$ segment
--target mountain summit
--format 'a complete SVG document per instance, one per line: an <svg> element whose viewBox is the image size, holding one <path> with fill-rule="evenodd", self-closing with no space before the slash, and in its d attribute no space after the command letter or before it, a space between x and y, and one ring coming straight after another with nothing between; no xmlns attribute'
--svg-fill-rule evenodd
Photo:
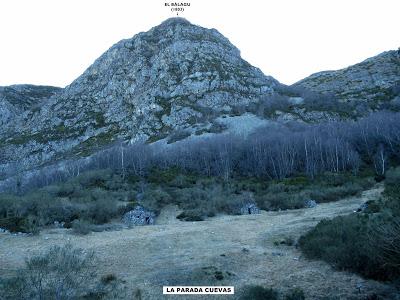
<svg viewBox="0 0 400 300"><path fill-rule="evenodd" d="M257 127L276 122L279 126L292 122L322 122L363 116L374 110L399 108L400 91L399 84L399 54L394 51L389 51L343 70L315 74L290 87L284 86L273 78L264 74L241 58L239 50L225 37L216 30L197 26L182 18L172 18L147 31L118 42L97 59L84 73L64 89L26 85L0 87L0 181L22 172L67 159L75 159L88 156L116 142L133 143L137 141L171 143L189 137L200 137L223 132L250 133Z"/></svg>
<svg viewBox="0 0 400 300"><path fill-rule="evenodd" d="M171 18L148 31L140 33L129 39L123 40L115 44L93 63L84 73L68 86L42 103L40 109L28 110L8 126L0 129L0 146L4 154L0 168L4 175L18 163L18 169L27 169L61 158L86 155L116 140L135 141L141 140L149 142L159 140L178 130L185 130L190 133L205 132L211 128L213 122L218 116L231 112L234 107L247 105L253 102L257 102L261 95L272 94L279 83L271 77L265 76L259 69L252 66L240 57L240 51L215 29L208 29L197 26L182 18Z"/></svg>

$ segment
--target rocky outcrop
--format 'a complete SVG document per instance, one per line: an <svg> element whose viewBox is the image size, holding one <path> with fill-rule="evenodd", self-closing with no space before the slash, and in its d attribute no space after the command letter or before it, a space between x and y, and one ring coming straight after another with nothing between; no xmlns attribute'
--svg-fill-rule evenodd
<svg viewBox="0 0 400 300"><path fill-rule="evenodd" d="M57 93L61 92L62 88L47 86L23 85L11 85L13 86L0 87L0 134L5 135L5 131L9 130L9 125L14 124L16 119L21 118L28 118L31 113L36 110L39 110L44 101Z"/></svg>
<svg viewBox="0 0 400 300"><path fill-rule="evenodd" d="M118 42L93 63L82 75L59 93L54 95L35 109L16 118L14 122L16 130L10 134L0 133L0 151L4 154L0 166L0 173L7 174L13 169L25 170L61 159L77 156L85 156L117 140L131 141L145 140L152 142L166 137L173 131L184 129L190 133L210 127L211 122L221 114L228 113L236 106L245 106L258 100L260 96L272 93L278 82L249 64L240 57L240 51L215 29L208 29L193 25L184 18L172 18L146 32L139 33L132 38ZM4 108L4 115L16 115L11 108Z"/></svg>
<svg viewBox="0 0 400 300"><path fill-rule="evenodd" d="M306 209L307 208L312 208L317 207L317 202L313 200L306 200L304 205Z"/></svg>
<svg viewBox="0 0 400 300"><path fill-rule="evenodd" d="M126 225L131 226L154 225L155 221L155 214L152 212L147 210L140 206L136 206L135 209L128 212L124 214L122 220Z"/></svg>
<svg viewBox="0 0 400 300"><path fill-rule="evenodd" d="M396 96L397 90L400 85L400 55L399 51L392 50L380 54L374 57L367 59L362 62L344 69L333 71L327 71L316 73L294 84L294 86L299 86L315 92L326 94L332 94L340 100L347 102L364 102L373 108L380 102L392 101Z"/></svg>

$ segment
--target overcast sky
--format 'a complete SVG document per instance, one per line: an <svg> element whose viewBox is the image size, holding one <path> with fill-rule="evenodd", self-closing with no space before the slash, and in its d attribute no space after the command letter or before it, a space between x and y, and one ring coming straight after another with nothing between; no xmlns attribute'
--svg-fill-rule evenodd
<svg viewBox="0 0 400 300"><path fill-rule="evenodd" d="M191 7L181 15L193 23L205 27L217 29L241 50L242 57L267 74L286 84L291 84L315 72L324 70L339 69L358 62L387 50L396 49L400 46L400 0L206 0L185 0L191 2ZM175 16L164 5L165 0L0 0L0 85L6 85L24 83L64 86L69 84L85 70L94 60L115 43L124 38L129 38L141 31L146 31L170 17Z"/></svg>

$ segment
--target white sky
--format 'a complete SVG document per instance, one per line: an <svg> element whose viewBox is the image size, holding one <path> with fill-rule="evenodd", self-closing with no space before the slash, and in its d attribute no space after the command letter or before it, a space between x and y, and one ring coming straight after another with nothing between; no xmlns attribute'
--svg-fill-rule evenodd
<svg viewBox="0 0 400 300"><path fill-rule="evenodd" d="M191 7L181 15L193 23L205 27L217 29L241 50L242 57L267 74L286 84L291 84L315 72L331 69L339 69L358 62L387 50L396 49L400 46L400 0L201 0L185 0L191 2ZM165 0L0 0L0 85L24 83L64 86L69 84L85 70L94 60L115 43L124 38L129 38L141 31L146 31L170 17L175 15L163 6Z"/></svg>

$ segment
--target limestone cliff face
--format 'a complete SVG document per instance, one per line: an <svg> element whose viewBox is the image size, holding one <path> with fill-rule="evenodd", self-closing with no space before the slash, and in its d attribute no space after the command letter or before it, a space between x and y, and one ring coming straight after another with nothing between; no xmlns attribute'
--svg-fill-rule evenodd
<svg viewBox="0 0 400 300"><path fill-rule="evenodd" d="M21 117L27 117L31 111L38 110L45 100L61 91L61 88L46 86L24 85L11 85L13 86L0 87L0 132L5 132L7 127L14 123L15 119Z"/></svg>
<svg viewBox="0 0 400 300"><path fill-rule="evenodd" d="M271 94L279 83L242 59L239 50L215 29L207 29L193 25L183 18L172 18L146 32L140 33L131 38L118 42L93 63L83 74L68 86L25 114L19 114L5 104L3 121L13 119L13 126L0 130L0 145L1 154L0 173L8 173L12 169L26 170L62 158L87 155L116 140L135 141L140 140L155 141L163 138L177 129L184 129L190 132L204 132L219 115L230 112L234 106L245 106L250 103L257 102L261 95Z"/></svg>
<svg viewBox="0 0 400 300"><path fill-rule="evenodd" d="M264 74L241 58L240 51L215 29L207 29L192 24L181 18L172 18L146 32L139 33L130 39L123 40L115 44L100 57L79 77L66 88L40 87L28 85L0 87L0 181L19 173L69 159L85 157L117 141L132 142L143 140L149 143L165 139L171 142L190 135L196 137L221 131L230 126L232 131L250 131L254 127L271 122L286 123L293 121L308 122L320 122L357 116L357 111L351 113L332 110L323 105L310 105L301 93L297 94L271 77ZM295 85L323 94L332 93L342 101L367 103L367 107L379 109L376 103L398 101L400 57L396 51L389 51L343 70L317 73L299 82ZM274 98L275 105L267 102Z"/></svg>
<svg viewBox="0 0 400 300"><path fill-rule="evenodd" d="M358 102L363 102L367 104L371 107L375 107L381 102L391 101L398 95L396 90L400 85L400 52L392 50L383 53L347 68L335 71L327 71L316 73L296 83L295 86L300 86L310 90L325 94L331 93L342 101L355 103Z"/></svg>

